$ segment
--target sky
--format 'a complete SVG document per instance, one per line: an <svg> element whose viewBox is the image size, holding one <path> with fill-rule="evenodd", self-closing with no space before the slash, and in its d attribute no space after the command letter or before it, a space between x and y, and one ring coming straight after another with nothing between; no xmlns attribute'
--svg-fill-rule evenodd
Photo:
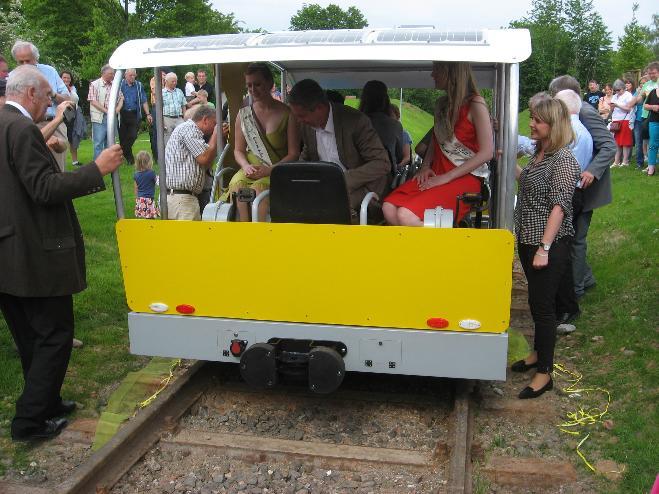
<svg viewBox="0 0 659 494"><path fill-rule="evenodd" d="M222 13L233 12L243 28L262 28L271 31L288 30L290 19L302 7L303 3L317 3L324 7L331 3L338 5L344 10L353 5L363 13L370 26L388 28L400 25L434 25L436 29L495 28L507 26L511 20L516 20L525 16L531 7L531 0L452 0L402 0L394 1L370 0L212 0L214 7ZM655 0L593 0L594 5L613 34L614 45L617 45L617 39L624 33L624 26L632 19L632 6L635 2L639 3L638 19L641 24L650 25L653 13L659 13L659 3Z"/></svg>

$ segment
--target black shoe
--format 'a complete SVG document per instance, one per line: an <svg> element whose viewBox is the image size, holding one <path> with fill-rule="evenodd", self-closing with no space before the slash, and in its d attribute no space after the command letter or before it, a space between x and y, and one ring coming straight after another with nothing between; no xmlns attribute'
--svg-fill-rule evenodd
<svg viewBox="0 0 659 494"><path fill-rule="evenodd" d="M547 384L538 390L534 390L529 386L526 387L519 393L518 398L521 399L529 399L536 398L540 396L547 391L553 389L553 381L550 375L550 378Z"/></svg>
<svg viewBox="0 0 659 494"><path fill-rule="evenodd" d="M515 372L519 372L521 373L537 367L537 361L536 363L528 364L525 363L525 360L519 360L511 365L511 371Z"/></svg>
<svg viewBox="0 0 659 494"><path fill-rule="evenodd" d="M570 313L566 312L558 315L557 318L557 325L564 324L568 324L572 322L578 318L581 313L580 309L575 312Z"/></svg>
<svg viewBox="0 0 659 494"><path fill-rule="evenodd" d="M67 400L62 400L57 410L56 416L68 415L75 411L77 407L76 402Z"/></svg>
<svg viewBox="0 0 659 494"><path fill-rule="evenodd" d="M57 436L68 424L67 420L63 418L54 418L46 420L40 428L24 434L14 434L12 431L12 441L29 441L50 439Z"/></svg>

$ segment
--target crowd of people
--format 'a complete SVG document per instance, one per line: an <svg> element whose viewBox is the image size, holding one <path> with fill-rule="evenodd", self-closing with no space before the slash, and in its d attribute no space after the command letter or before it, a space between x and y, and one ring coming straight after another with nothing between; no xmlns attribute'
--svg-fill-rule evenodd
<svg viewBox="0 0 659 494"><path fill-rule="evenodd" d="M158 97L153 77L148 96L134 69L126 70L115 107L120 145L108 142L107 122L114 71L109 65L102 67L98 78L90 83L88 95L94 149L93 162L81 166L75 154L86 128L72 74L40 63L38 49L31 43L18 41L11 50L18 67L9 73L6 60L0 57L0 149L0 198L4 212L0 226L0 306L17 346L26 382L10 429L14 440L54 437L67 423L63 416L73 411L76 404L62 399L60 392L73 342L72 295L85 288L84 245L71 199L104 190L103 176L117 169L122 161L135 167L135 217L151 219L160 215L154 197L158 180L152 166L157 151L157 132L151 131L152 154L142 150L134 157L132 149L143 118L154 129L158 114L154 109L157 100L162 100L167 198L169 217L175 220L200 220L217 151L219 134L229 132L226 126L218 125L214 90L203 69L185 74L184 90L178 88L178 76L170 69L161 70L162 94ZM233 154L240 168L229 183L227 198L246 187L258 193L268 188L271 171L280 163L300 160L333 162L343 169L351 208L356 211L369 191L381 198L384 221L389 225L422 226L424 210L440 206L452 210L459 196L480 191L489 174L488 162L494 157L493 123L485 100L479 93L470 64L461 62L434 62L431 73L436 88L444 91L436 104L433 126L417 148L424 158L416 175L392 191L392 176L411 159L411 141L382 81L370 81L364 86L359 110L344 105L341 94L325 90L312 78L296 82L283 103L267 63L250 63L244 75L248 95L235 118ZM658 61L650 64L640 82L617 80L600 91L596 81L590 81L584 96L577 80L567 74L557 78L529 101L531 138L524 143L531 162L517 171L519 186L514 222L520 260L529 284L529 302L535 326L534 351L511 366L513 372L537 371L518 397L522 399L535 398L552 388L553 355L558 328L580 316L579 299L597 283L586 258L587 236L594 210L611 202L610 167L628 165L633 144L639 168L648 159L647 175L654 175L659 137ZM71 147L74 169L66 173L64 165L67 147ZM238 219L246 221L250 213L238 204ZM458 220L470 210L466 204L455 212Z"/></svg>

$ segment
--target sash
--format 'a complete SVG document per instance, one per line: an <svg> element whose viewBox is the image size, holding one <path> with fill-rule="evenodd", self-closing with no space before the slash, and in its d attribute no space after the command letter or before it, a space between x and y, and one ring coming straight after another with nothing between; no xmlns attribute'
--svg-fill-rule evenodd
<svg viewBox="0 0 659 494"><path fill-rule="evenodd" d="M457 167L461 166L475 155L473 151L460 142L454 134L451 140L439 144L439 146L444 155ZM486 179L489 177L489 169L486 163L485 163L469 173L475 176Z"/></svg>
<svg viewBox="0 0 659 494"><path fill-rule="evenodd" d="M260 126L257 122L251 106L246 106L239 110L241 124L241 128L249 150L251 152L261 160L264 165L271 166L273 164L269 154L270 150L276 156L273 148L262 133Z"/></svg>

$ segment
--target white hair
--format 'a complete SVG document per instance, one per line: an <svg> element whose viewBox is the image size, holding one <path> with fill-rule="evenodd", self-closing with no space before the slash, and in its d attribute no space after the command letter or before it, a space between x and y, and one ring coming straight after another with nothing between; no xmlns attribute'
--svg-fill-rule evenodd
<svg viewBox="0 0 659 494"><path fill-rule="evenodd" d="M26 48L29 48L32 54L34 59L38 62L40 57L39 51L35 45L29 42L21 40L17 40L14 44L11 50L12 57L16 60L16 54L17 52Z"/></svg>
<svg viewBox="0 0 659 494"><path fill-rule="evenodd" d="M612 89L616 92L622 89L625 89L625 85L623 81L620 79L616 79L612 86Z"/></svg>
<svg viewBox="0 0 659 494"><path fill-rule="evenodd" d="M109 64L105 64L107 65L102 66L101 71L100 70L101 75L105 74L106 72L110 70L114 70Z"/></svg>
<svg viewBox="0 0 659 494"><path fill-rule="evenodd" d="M170 72L165 75L165 81L175 79L177 80L178 78L175 72Z"/></svg>
<svg viewBox="0 0 659 494"><path fill-rule="evenodd" d="M13 70L9 75L6 85L6 97L12 97L21 96L26 92L28 88L32 87L40 89L43 83L47 81L37 68L31 65L22 65Z"/></svg>
<svg viewBox="0 0 659 494"><path fill-rule="evenodd" d="M581 111L582 101L578 94L572 90L568 89L565 89L558 92L555 96L556 99L563 101L566 105L570 114L577 114Z"/></svg>
<svg viewBox="0 0 659 494"><path fill-rule="evenodd" d="M128 68L127 70L126 68L124 75L126 75L130 73L135 73L136 75L136 69L132 68Z"/></svg>

